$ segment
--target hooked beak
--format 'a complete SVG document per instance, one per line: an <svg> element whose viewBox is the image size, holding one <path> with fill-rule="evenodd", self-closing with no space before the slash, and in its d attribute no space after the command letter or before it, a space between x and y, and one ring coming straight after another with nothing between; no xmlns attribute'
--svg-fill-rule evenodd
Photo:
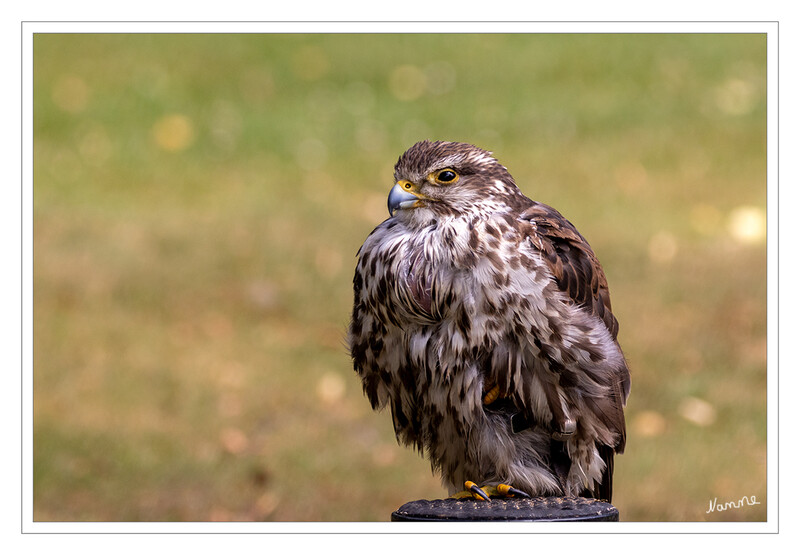
<svg viewBox="0 0 800 555"><path fill-rule="evenodd" d="M415 204L421 198L404 189L400 183L397 183L391 190L388 199L388 208L390 216L394 216L395 212L399 209L404 209L413 208Z"/></svg>

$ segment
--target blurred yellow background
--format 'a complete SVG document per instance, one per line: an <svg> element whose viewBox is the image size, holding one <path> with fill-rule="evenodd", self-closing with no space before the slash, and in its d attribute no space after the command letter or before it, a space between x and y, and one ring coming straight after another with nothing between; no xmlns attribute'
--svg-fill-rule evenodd
<svg viewBox="0 0 800 555"><path fill-rule="evenodd" d="M394 161L408 146L423 138L468 141L494 152L528 196L556 207L586 235L605 268L633 377L627 451L617 459L614 501L625 521L766 520L766 37L762 35L568 35L368 34L272 35L37 34L34 41L34 515L36 521L195 521L218 520L333 521L384 520L405 501L446 496L424 459L395 443L388 414L372 414L344 348L356 250L384 217ZM711 500L732 501L755 495L761 504L706 514Z"/></svg>

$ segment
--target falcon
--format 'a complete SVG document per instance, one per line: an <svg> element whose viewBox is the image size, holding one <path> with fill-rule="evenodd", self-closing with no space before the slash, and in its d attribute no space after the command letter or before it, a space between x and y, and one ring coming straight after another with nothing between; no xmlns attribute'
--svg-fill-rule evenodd
<svg viewBox="0 0 800 555"><path fill-rule="evenodd" d="M395 183L388 196L389 218L375 228L360 248L354 279L354 303L347 341L354 366L373 409L389 407L398 443L414 447L427 457L451 496L489 499L498 496L583 496L611 501L614 454L624 452L626 434L623 410L630 391L630 372L617 340L618 322L612 313L608 284L598 260L586 240L556 209L525 197L508 171L487 151L466 143L420 141L399 157L394 169Z"/></svg>

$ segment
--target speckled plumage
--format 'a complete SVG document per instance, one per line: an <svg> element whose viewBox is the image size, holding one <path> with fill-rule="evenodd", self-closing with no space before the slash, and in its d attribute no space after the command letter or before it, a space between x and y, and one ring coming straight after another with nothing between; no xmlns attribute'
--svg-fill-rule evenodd
<svg viewBox="0 0 800 555"><path fill-rule="evenodd" d="M354 365L373 408L390 408L398 441L423 451L451 493L462 489L466 479L485 485L507 483L532 495L583 495L611 500L613 456L625 448L624 408L630 388L629 370L616 340L618 324L612 313L607 282L593 251L575 228L554 209L523 196L509 173L488 152L464 143L422 141L402 155L395 166L395 182L410 183L418 202L395 212L369 235L360 250L354 280L354 305L348 340ZM446 167L458 175L452 183L437 183L435 175ZM486 405L484 394L497 385L500 399ZM515 415L528 425L515 433L509 419Z"/></svg>

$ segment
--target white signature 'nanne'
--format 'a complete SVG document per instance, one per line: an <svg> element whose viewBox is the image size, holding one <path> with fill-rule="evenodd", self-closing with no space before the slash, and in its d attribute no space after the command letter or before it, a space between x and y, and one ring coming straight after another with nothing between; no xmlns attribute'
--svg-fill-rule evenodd
<svg viewBox="0 0 800 555"><path fill-rule="evenodd" d="M745 496L737 501L730 501L723 504L717 502L717 497L709 501L709 509L706 514L716 511L725 511L732 508L740 508L746 505L751 506L761 504L756 499L755 495L749 497Z"/></svg>

